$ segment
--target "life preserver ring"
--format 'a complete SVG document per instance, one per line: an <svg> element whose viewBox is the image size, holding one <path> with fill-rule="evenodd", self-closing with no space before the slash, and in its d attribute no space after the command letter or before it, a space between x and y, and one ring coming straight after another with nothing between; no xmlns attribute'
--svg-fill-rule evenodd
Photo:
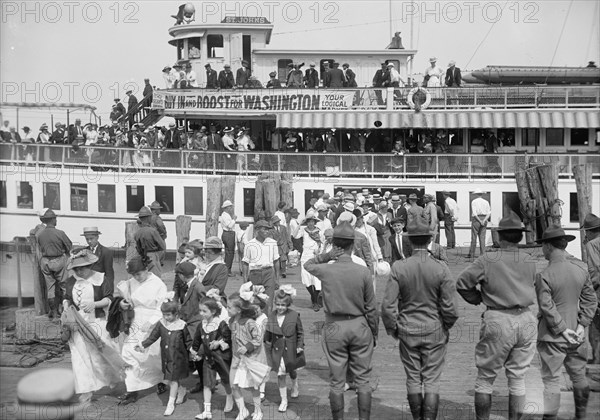
<svg viewBox="0 0 600 420"><path fill-rule="evenodd" d="M407 103L411 109L421 110L422 109L427 109L431 102L432 97L428 90L422 87L414 87L407 95L407 100L406 98ZM415 94L420 91L424 92L426 97L425 102L419 105L414 102L413 98Z"/></svg>

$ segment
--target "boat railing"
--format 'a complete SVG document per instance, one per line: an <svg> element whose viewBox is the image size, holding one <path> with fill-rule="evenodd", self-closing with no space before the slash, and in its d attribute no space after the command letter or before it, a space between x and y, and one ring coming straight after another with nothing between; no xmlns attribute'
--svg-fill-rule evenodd
<svg viewBox="0 0 600 420"><path fill-rule="evenodd" d="M512 178L522 166L526 159L533 160L541 164L557 162L560 177L572 178L573 165L591 163L593 177L600 178L600 155L596 153L578 154L538 154L516 153L481 154L448 153L444 154L338 153L234 152L225 152L190 150L172 150L119 148L102 146L73 148L69 146L36 144L0 144L0 162L4 173L18 172L19 168L26 168L25 172L46 168L70 169L79 167L83 170L125 172L216 175L230 174L245 176L255 176L271 173L288 173L304 177L414 178L453 179Z"/></svg>
<svg viewBox="0 0 600 420"><path fill-rule="evenodd" d="M176 111L205 109L207 110L225 108L243 113L249 110L309 112L316 110L409 110L415 103L424 104L429 109L445 110L460 109L502 109L535 108L600 108L600 85L579 85L575 86L499 86L444 88L426 88L420 92L418 88L402 87L376 88L302 89L294 88L272 89L233 89L229 90L197 89L172 89L154 91L162 98L166 98L165 102L156 102L152 105L157 108ZM304 104L294 103L303 100ZM263 104L264 99L269 106Z"/></svg>

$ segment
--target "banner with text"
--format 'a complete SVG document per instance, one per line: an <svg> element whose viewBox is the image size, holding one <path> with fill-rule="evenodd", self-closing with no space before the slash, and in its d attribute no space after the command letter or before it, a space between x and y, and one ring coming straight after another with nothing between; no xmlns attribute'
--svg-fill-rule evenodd
<svg viewBox="0 0 600 420"><path fill-rule="evenodd" d="M359 96L358 91L350 90L332 90L304 89L300 90L278 89L245 89L241 90L205 90L178 92L157 90L153 94L152 107L167 110L186 111L213 110L266 111L288 111L299 110L303 111L326 110L346 110L351 108L355 97Z"/></svg>

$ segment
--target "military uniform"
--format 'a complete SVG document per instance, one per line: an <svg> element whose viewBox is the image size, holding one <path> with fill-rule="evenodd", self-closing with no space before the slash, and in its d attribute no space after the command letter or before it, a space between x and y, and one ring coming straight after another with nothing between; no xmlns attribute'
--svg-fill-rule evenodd
<svg viewBox="0 0 600 420"><path fill-rule="evenodd" d="M350 255L344 253L333 264L327 264L331 259L328 252L306 261L304 269L321 280L326 320L323 330L324 334L323 346L330 370L330 398L331 408L334 419L343 419L343 394L346 381L346 372L348 367L353 374L358 394L359 416L362 419L369 419L371 400L371 387L369 382L373 350L378 331L378 318L376 310L376 303L371 275L368 269L353 262ZM352 227L347 223L343 223L334 228L334 240L339 232L344 231L347 236L355 236Z"/></svg>
<svg viewBox="0 0 600 420"><path fill-rule="evenodd" d="M599 305L596 311L590 330L589 337L592 348L593 359L596 363L600 363L600 236L585 243L585 247L587 254L587 264L591 282L594 289L595 289Z"/></svg>
<svg viewBox="0 0 600 420"><path fill-rule="evenodd" d="M561 370L564 365L572 381L576 408L576 419L583 419L588 397L590 388L586 377L587 353L587 344L585 340L579 345L572 345L562 334L568 329L575 331L579 324L586 329L591 323L597 307L597 299L586 266L583 262L569 256L565 251L557 250L549 256L549 266L537 275L535 284L539 309L538 342L537 347L541 363L541 374L544 385L544 418L556 418L560 403ZM576 238L571 235L565 235L561 228L549 227L539 242L548 241L550 236L567 238L568 241Z"/></svg>
<svg viewBox="0 0 600 420"><path fill-rule="evenodd" d="M65 284L67 277L67 261L72 247L72 243L65 233L61 230L57 229L53 226L46 226L46 228L37 232L36 237L41 254L40 265L40 269L45 280L48 300L56 299L56 303L60 302L65 290Z"/></svg>
<svg viewBox="0 0 600 420"><path fill-rule="evenodd" d="M536 264L530 255L521 250L515 245L485 253L477 259L458 276L457 291L468 302L474 305L484 304L488 309L483 313L479 340L475 350L475 359L478 373L475 385L475 406L477 415L483 418L489 418L493 385L500 368L505 367L509 390L509 409L523 406L525 397L525 375L535 354L536 334L536 319L529 307L535 302L535 291L534 284L536 272ZM522 230L519 217L514 215L501 221L497 230Z"/></svg>
<svg viewBox="0 0 600 420"><path fill-rule="evenodd" d="M160 278L161 278L162 274L160 259L161 252L165 251L165 242L160 236L157 230L148 223L143 222L141 227L136 233L134 237L138 253L142 256L146 256L151 262L147 269Z"/></svg>
<svg viewBox="0 0 600 420"><path fill-rule="evenodd" d="M447 265L433 256L428 249L414 249L411 257L394 263L386 288L382 305L382 319L388 333L399 340L400 357L405 369L409 405L415 419L425 418L436 419L439 402L439 382L445 361L446 349L449 337L448 332L458 318L458 314L455 302L455 285ZM417 220L408 226L408 236L431 237L429 225L423 220Z"/></svg>

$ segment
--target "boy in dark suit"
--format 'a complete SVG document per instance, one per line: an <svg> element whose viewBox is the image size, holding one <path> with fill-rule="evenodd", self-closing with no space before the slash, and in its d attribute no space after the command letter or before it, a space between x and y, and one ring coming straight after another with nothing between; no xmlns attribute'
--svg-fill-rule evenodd
<svg viewBox="0 0 600 420"><path fill-rule="evenodd" d="M106 274L105 275L105 280L109 282L112 286L114 283L113 251L99 243L99 235L101 234L97 227L84 227L82 236L84 236L89 248L98 259L91 267L92 270Z"/></svg>

